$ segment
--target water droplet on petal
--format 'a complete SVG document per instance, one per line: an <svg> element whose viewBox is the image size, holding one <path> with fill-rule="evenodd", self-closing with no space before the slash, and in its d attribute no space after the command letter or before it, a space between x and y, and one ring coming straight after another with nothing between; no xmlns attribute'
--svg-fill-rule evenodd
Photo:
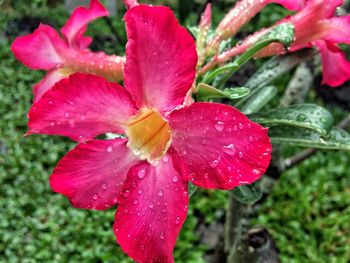
<svg viewBox="0 0 350 263"><path fill-rule="evenodd" d="M96 193L93 195L93 199L96 200L98 199L98 195Z"/></svg>
<svg viewBox="0 0 350 263"><path fill-rule="evenodd" d="M238 155L239 158L243 158L243 153L241 152L239 152Z"/></svg>
<svg viewBox="0 0 350 263"><path fill-rule="evenodd" d="M107 145L107 152L112 152L113 148L110 144L108 147Z"/></svg>
<svg viewBox="0 0 350 263"><path fill-rule="evenodd" d="M176 176L174 176L172 181L175 183L178 182L178 177Z"/></svg>
<svg viewBox="0 0 350 263"><path fill-rule="evenodd" d="M163 162L167 163L169 161L169 157L170 156L166 155L165 156L164 155L162 159L163 161Z"/></svg>
<svg viewBox="0 0 350 263"><path fill-rule="evenodd" d="M152 209L154 208L154 206L153 202L150 202L148 207Z"/></svg>
<svg viewBox="0 0 350 263"><path fill-rule="evenodd" d="M175 219L175 223L176 225L180 223L180 217L176 217Z"/></svg>
<svg viewBox="0 0 350 263"><path fill-rule="evenodd" d="M139 179L143 179L144 178L146 174L146 170L144 168L140 168L137 173L137 175Z"/></svg>
<svg viewBox="0 0 350 263"><path fill-rule="evenodd" d="M130 193L130 190L127 190L127 189L123 191L123 195L125 198L129 197Z"/></svg>
<svg viewBox="0 0 350 263"><path fill-rule="evenodd" d="M107 184L105 183L102 184L102 189L105 190L107 189Z"/></svg>
<svg viewBox="0 0 350 263"><path fill-rule="evenodd" d="M158 196L161 196L161 198L164 194L162 189L159 189L158 194Z"/></svg>
<svg viewBox="0 0 350 263"><path fill-rule="evenodd" d="M215 128L217 131L222 131L224 128L224 123L220 121L218 121L217 123L216 121Z"/></svg>
<svg viewBox="0 0 350 263"><path fill-rule="evenodd" d="M217 166L219 162L216 158L215 160L213 160L210 164L211 167L213 168L217 167Z"/></svg>
<svg viewBox="0 0 350 263"><path fill-rule="evenodd" d="M160 232L160 239L164 240L165 239L165 235L164 232Z"/></svg>
<svg viewBox="0 0 350 263"><path fill-rule="evenodd" d="M236 152L234 144L228 144L230 145L225 145L224 147L224 151L228 154L232 156L235 155Z"/></svg>
<svg viewBox="0 0 350 263"><path fill-rule="evenodd" d="M143 189L141 188L139 189L138 190L138 194L142 194L143 193Z"/></svg>
<svg viewBox="0 0 350 263"><path fill-rule="evenodd" d="M252 173L256 175L260 175L261 174L260 170L256 169L254 169L253 168Z"/></svg>

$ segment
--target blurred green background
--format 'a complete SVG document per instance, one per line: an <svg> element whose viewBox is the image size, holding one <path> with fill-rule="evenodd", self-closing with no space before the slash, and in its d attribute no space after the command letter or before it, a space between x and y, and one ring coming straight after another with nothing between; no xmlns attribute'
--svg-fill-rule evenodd
<svg viewBox="0 0 350 263"><path fill-rule="evenodd" d="M50 191L48 177L58 161L75 144L67 139L59 137L39 135L24 137L27 123L26 115L32 102L31 86L43 77L44 72L29 70L15 60L10 51L10 45L16 36L32 32L40 22L48 23L58 29L63 25L69 14L61 1L40 0L30 1L20 0L12 1L0 0L0 184L0 262L131 262L116 244L112 229L114 208L104 212L79 210L71 207L67 199ZM284 174L274 188L272 193L258 210L259 215L251 222L267 227L275 240L279 249L281 261L285 263L323 262L346 263L350 262L350 179L349 175L350 157L348 153L340 152L318 152L315 156ZM216 247L222 244L208 234L213 229L221 233L228 193L221 191L199 190L190 200L189 213L175 248L175 262L208 262ZM92 49L105 51L111 53L123 54L126 41L122 16L125 11L118 0L119 8L115 17L108 21L100 19L90 25L88 33L94 37ZM189 26L197 24L199 13L203 10L203 1L196 2L180 1L167 1L174 9L184 25ZM285 15L286 11L276 5L270 5L245 28L241 35L271 24ZM232 5L234 1L215 1L213 21L215 25ZM340 117L346 114L335 107L327 106ZM162 1L152 1L158 4ZM113 35L116 31L118 36Z"/></svg>

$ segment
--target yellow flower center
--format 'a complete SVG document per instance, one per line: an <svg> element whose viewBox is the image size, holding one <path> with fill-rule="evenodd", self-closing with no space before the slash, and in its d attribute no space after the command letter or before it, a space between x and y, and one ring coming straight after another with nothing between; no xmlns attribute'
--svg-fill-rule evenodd
<svg viewBox="0 0 350 263"><path fill-rule="evenodd" d="M135 155L139 155L141 159L147 159L148 161L152 161L160 159L166 152L170 145L171 137L170 127L167 121L163 119L159 112L146 108L141 110L138 114L134 116L128 121L126 129L126 134L129 138L128 147L132 150Z"/></svg>

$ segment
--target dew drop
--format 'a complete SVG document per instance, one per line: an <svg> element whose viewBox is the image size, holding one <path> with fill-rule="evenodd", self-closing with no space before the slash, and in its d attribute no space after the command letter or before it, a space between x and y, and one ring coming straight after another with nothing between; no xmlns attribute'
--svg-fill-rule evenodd
<svg viewBox="0 0 350 263"><path fill-rule="evenodd" d="M130 190L124 190L123 195L125 198L129 197L130 193Z"/></svg>
<svg viewBox="0 0 350 263"><path fill-rule="evenodd" d="M141 188L139 189L138 190L138 194L142 194L143 193L143 189Z"/></svg>
<svg viewBox="0 0 350 263"><path fill-rule="evenodd" d="M175 223L177 226L180 222L180 217L176 217L175 219Z"/></svg>
<svg viewBox="0 0 350 263"><path fill-rule="evenodd" d="M154 206L153 202L150 202L148 206L149 208L153 209L154 207Z"/></svg>
<svg viewBox="0 0 350 263"><path fill-rule="evenodd" d="M305 121L307 118L308 117L304 114L300 114L297 116L297 120L300 121Z"/></svg>
<svg viewBox="0 0 350 263"><path fill-rule="evenodd" d="M140 168L137 173L137 175L139 179L143 179L144 178L146 174L146 170L144 168Z"/></svg>
<svg viewBox="0 0 350 263"><path fill-rule="evenodd" d="M112 152L113 149L111 145L109 146L107 146L107 152Z"/></svg>
<svg viewBox="0 0 350 263"><path fill-rule="evenodd" d="M165 155L165 157L164 155L162 159L163 161L163 162L167 163L169 160L169 156Z"/></svg>
<svg viewBox="0 0 350 263"><path fill-rule="evenodd" d="M256 169L254 169L253 168L252 173L256 175L260 175L261 174L260 170Z"/></svg>
<svg viewBox="0 0 350 263"><path fill-rule="evenodd" d="M241 152L239 152L238 155L239 158L243 158L243 153Z"/></svg>
<svg viewBox="0 0 350 263"><path fill-rule="evenodd" d="M241 122L240 124L239 122L238 127L240 130L243 130L244 126Z"/></svg>
<svg viewBox="0 0 350 263"><path fill-rule="evenodd" d="M164 194L163 190L161 189L159 189L158 194L158 196L162 197Z"/></svg>
<svg viewBox="0 0 350 263"><path fill-rule="evenodd" d="M96 193L93 195L93 199L96 200L98 199L98 195Z"/></svg>
<svg viewBox="0 0 350 263"><path fill-rule="evenodd" d="M164 232L160 232L160 239L164 240L165 239L165 235Z"/></svg>
<svg viewBox="0 0 350 263"><path fill-rule="evenodd" d="M102 189L105 190L107 189L107 184L105 183L102 184Z"/></svg>
<svg viewBox="0 0 350 263"><path fill-rule="evenodd" d="M224 147L224 151L228 154L232 156L235 155L236 152L234 144L228 144L230 145L225 145Z"/></svg>
<svg viewBox="0 0 350 263"><path fill-rule="evenodd" d="M178 177L176 176L174 176L172 180L174 183L178 182Z"/></svg>
<svg viewBox="0 0 350 263"><path fill-rule="evenodd" d="M211 167L213 168L217 167L217 166L219 162L216 158L215 160L213 160L210 164Z"/></svg>
<svg viewBox="0 0 350 263"><path fill-rule="evenodd" d="M218 121L217 123L216 121L215 128L217 131L222 131L224 128L224 123L220 121Z"/></svg>

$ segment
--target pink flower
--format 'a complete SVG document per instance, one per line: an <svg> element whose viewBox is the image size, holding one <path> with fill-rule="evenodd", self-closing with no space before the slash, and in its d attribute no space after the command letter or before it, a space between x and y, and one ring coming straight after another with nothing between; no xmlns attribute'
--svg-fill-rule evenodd
<svg viewBox="0 0 350 263"><path fill-rule="evenodd" d="M126 8L128 9L133 7L139 5L138 0L123 0L123 2Z"/></svg>
<svg viewBox="0 0 350 263"><path fill-rule="evenodd" d="M323 83L334 87L342 84L346 81L350 79L350 62L346 60L345 55L341 50L338 45L340 43L350 44L350 16L334 17L335 9L339 6L343 4L343 0L308 0L304 8L299 12L294 15L279 21L278 24L285 22L293 23L295 30L295 40L291 46L289 51L295 51L307 47L315 47L320 51L322 60L323 72ZM270 29L264 29L259 32L247 38L242 44L235 47L218 56L217 63L222 63L233 57L245 51L248 47L252 45L265 33ZM283 47L280 43L272 44L261 51L258 56L262 57L286 53Z"/></svg>
<svg viewBox="0 0 350 263"><path fill-rule="evenodd" d="M91 0L90 8L80 7L75 9L72 15L61 30L64 39L62 39L56 30L49 26L42 24L31 34L19 37L12 43L11 49L17 59L29 68L49 71L44 79L34 86L33 90L34 96L34 101L36 101L58 81L75 72L82 72L100 75L110 80L118 81L123 78L122 72L123 62L123 58L113 55L106 55L104 52L94 53L87 48L92 41L92 38L84 36L88 23L97 18L108 15L108 12L98 0Z"/></svg>
<svg viewBox="0 0 350 263"><path fill-rule="evenodd" d="M220 43L224 40L228 39L232 37L248 22L267 5L271 3L276 3L282 5L286 8L290 10L299 10L303 7L305 0L239 0L235 5L225 16L219 24L216 30L216 35L213 39L208 45L207 50L208 55L216 53Z"/></svg>
<svg viewBox="0 0 350 263"><path fill-rule="evenodd" d="M125 16L126 29L128 38L124 76L125 88L115 83L111 83L97 76L78 73L60 81L37 102L33 106L29 113L29 134L38 133L67 136L80 143L59 162L50 179L51 189L68 197L74 206L79 208L103 210L118 204L114 226L117 242L130 257L139 262L173 262L172 252L179 232L186 217L188 205L188 181L203 188L231 189L239 185L251 183L260 178L268 166L272 149L266 129L253 122L233 107L215 103L194 103L184 106L184 100L195 79L197 58L195 43L190 34L180 25L169 8L138 5L128 10ZM110 132L126 135L112 140L93 139L98 135Z"/></svg>

